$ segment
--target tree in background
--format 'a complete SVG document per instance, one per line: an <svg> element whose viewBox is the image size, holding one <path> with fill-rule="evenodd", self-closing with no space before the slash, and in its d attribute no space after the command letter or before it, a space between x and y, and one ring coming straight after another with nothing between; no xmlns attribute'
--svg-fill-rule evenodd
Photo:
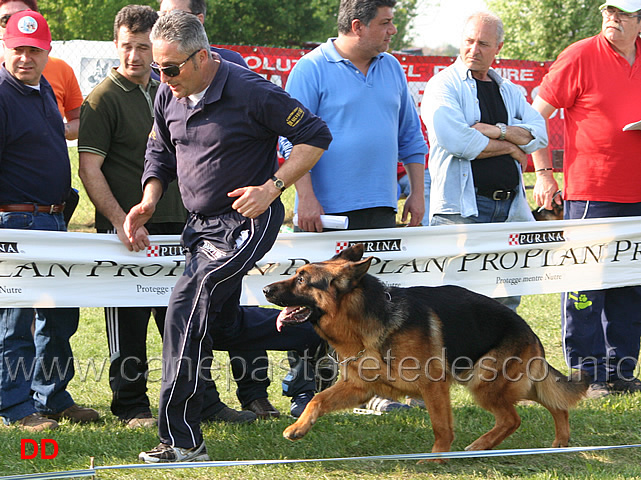
<svg viewBox="0 0 641 480"><path fill-rule="evenodd" d="M307 41L316 41L335 30L335 13L331 11L337 4L336 0L314 0L302 2L293 2L269 0L209 0L205 26L211 42L223 44L239 44L283 47L298 46Z"/></svg>
<svg viewBox="0 0 641 480"><path fill-rule="evenodd" d="M487 7L502 19L505 29L505 43L500 55L504 58L533 60L538 61L554 60L561 51L569 45L581 39L596 35L600 30L602 17L598 8L604 2L601 0L486 0Z"/></svg>
<svg viewBox="0 0 641 480"><path fill-rule="evenodd" d="M336 35L336 22L339 0L308 0L303 2L275 0L207 0L208 8L205 27L212 43L288 47L298 47L308 42L323 42L328 38ZM39 0L39 9L49 23L54 40L113 40L113 22L116 14L124 5L131 4L131 0ZM399 49L410 44L409 25L415 13L418 0L402 0L397 3L395 23L399 31L393 40L392 49ZM158 0L137 0L138 3L158 8Z"/></svg>
<svg viewBox="0 0 641 480"><path fill-rule="evenodd" d="M120 9L133 2L126 0L38 0L38 6L40 11L47 20L54 40L73 40L77 39L109 41L113 40L113 26L115 16ZM158 8L158 2L154 0L142 1L138 0L136 3L149 5L153 8Z"/></svg>

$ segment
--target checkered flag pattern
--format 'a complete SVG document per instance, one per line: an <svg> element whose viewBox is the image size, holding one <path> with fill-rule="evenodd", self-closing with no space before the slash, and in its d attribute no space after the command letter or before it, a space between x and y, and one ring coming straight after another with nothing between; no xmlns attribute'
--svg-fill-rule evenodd
<svg viewBox="0 0 641 480"><path fill-rule="evenodd" d="M159 246L157 245L149 245L151 246L147 247L146 253L147 257L158 257L159 255Z"/></svg>
<svg viewBox="0 0 641 480"><path fill-rule="evenodd" d="M345 241L340 241L336 243L336 249L335 253L338 254L340 253L349 246L349 242Z"/></svg>
<svg viewBox="0 0 641 480"><path fill-rule="evenodd" d="M515 246L520 245L519 240L519 234L514 233L509 235L509 245L511 246Z"/></svg>

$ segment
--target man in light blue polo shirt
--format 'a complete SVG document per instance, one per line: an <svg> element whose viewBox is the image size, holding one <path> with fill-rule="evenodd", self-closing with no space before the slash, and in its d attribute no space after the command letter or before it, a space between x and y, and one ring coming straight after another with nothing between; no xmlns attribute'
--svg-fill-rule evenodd
<svg viewBox="0 0 641 480"><path fill-rule="evenodd" d="M323 232L320 214L344 215L349 218L349 230L396 227L397 189L397 162L402 161L408 173L411 191L405 202L402 220L412 226L420 225L424 214L424 165L427 146L421 130L419 117L409 90L403 69L396 58L387 53L392 36L398 32L392 21L395 0L341 0L338 17L338 37L330 39L297 62L287 81L285 90L326 122L333 136L332 144L308 174L296 182L298 226L302 231ZM312 396L310 391L301 401L293 399L291 414L298 416ZM287 151L286 141L281 141L281 150Z"/></svg>
<svg viewBox="0 0 641 480"><path fill-rule="evenodd" d="M412 189L403 213L404 222L410 214L410 225L418 225L422 219L424 207L423 189L424 163L427 147L420 129L420 121L400 63L386 51L392 37L397 31L393 23L394 0L342 0L338 20L338 38L332 38L301 59L292 70L286 85L286 90L327 123L335 140L308 175L296 183L298 201L297 208L299 227L305 231L322 231L319 214L343 214L350 218L350 229L394 227L397 202L396 168L398 160L402 161L408 171Z"/></svg>

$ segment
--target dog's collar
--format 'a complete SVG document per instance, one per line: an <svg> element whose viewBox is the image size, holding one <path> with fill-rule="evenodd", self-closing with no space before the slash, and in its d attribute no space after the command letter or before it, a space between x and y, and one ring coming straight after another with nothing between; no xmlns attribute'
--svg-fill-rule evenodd
<svg viewBox="0 0 641 480"><path fill-rule="evenodd" d="M352 361L353 361L357 360L363 357L366 350L367 349L363 349L357 353L356 356L350 357L348 357L338 363L338 365L343 365Z"/></svg>

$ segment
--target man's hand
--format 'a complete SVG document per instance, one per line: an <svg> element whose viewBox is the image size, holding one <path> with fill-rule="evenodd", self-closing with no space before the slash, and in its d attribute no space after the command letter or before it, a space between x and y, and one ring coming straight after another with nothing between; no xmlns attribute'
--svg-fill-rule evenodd
<svg viewBox="0 0 641 480"><path fill-rule="evenodd" d="M552 203L553 201L560 205L562 204L562 200L561 195L554 197L558 190L558 184L555 178L554 178L552 170L537 172L536 175L536 180L533 191L533 198L537 205L541 206L546 209L552 210Z"/></svg>
<svg viewBox="0 0 641 480"><path fill-rule="evenodd" d="M126 246L129 251L135 251L137 252L145 249L150 243L148 237L148 232L145 226L138 229L135 233L135 241L132 243L127 235L126 228L123 224L121 227L116 229L117 235L121 242Z"/></svg>
<svg viewBox="0 0 641 480"><path fill-rule="evenodd" d="M161 182L156 178L151 178L145 184L143 191L143 197L140 203L132 207L127 215L123 225L124 232L130 242L134 250L138 251L149 246L148 234L144 226L150 219L155 211L156 206L162 195L163 191Z"/></svg>
<svg viewBox="0 0 641 480"><path fill-rule="evenodd" d="M510 156L519 162L521 166L522 172L526 172L525 171L528 165L528 158L526 153L517 146L513 144L511 144L513 147L511 153L510 151Z"/></svg>
<svg viewBox="0 0 641 480"><path fill-rule="evenodd" d="M409 214L410 220L408 226L420 226L425 213L425 194L429 195L429 192L424 192L424 187L426 170L423 163L406 163L405 168L410 184L410 194L407 198L403 209L401 221L406 224Z"/></svg>
<svg viewBox="0 0 641 480"><path fill-rule="evenodd" d="M259 186L242 187L228 193L228 197L239 197L232 203L232 208L245 217L253 219L264 213L274 200L282 193L274 186L270 180L269 183Z"/></svg>
<svg viewBox="0 0 641 480"><path fill-rule="evenodd" d="M409 214L410 220L408 226L420 226L425 213L425 203L424 198L419 194L415 195L412 191L407 198L404 205L401 221L406 224Z"/></svg>
<svg viewBox="0 0 641 480"><path fill-rule="evenodd" d="M323 228L320 216L325 213L320 203L317 199L315 195L306 195L304 198L299 196L298 209L297 208L298 222L298 227L302 230L308 232L322 232Z"/></svg>
<svg viewBox="0 0 641 480"><path fill-rule="evenodd" d="M143 201L137 205L133 206L127 216L123 225L123 232L117 232L120 239L124 242L122 237L125 236L129 242L130 250L139 251L144 249L150 245L148 237L148 233L144 225L149 221L155 210L155 205L151 205Z"/></svg>

